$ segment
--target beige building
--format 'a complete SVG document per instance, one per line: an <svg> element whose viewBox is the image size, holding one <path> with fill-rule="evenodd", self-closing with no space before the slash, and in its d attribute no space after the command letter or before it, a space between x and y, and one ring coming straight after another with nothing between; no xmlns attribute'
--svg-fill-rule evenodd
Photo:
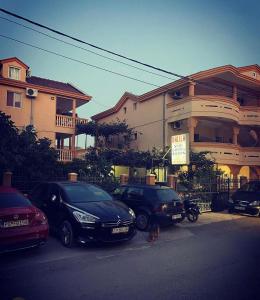
<svg viewBox="0 0 260 300"><path fill-rule="evenodd" d="M23 129L28 125L33 125L37 132L39 138L47 137L52 141L52 145L58 149L60 161L69 161L78 154L76 143L76 133L75 128L77 123L87 123L86 119L79 118L77 112L77 108L87 103L92 98L82 92L71 84L56 81L33 76L30 76L30 71L28 66L16 57L5 59L0 60L0 111L3 111L5 114L10 115L12 120L19 129Z"/></svg>
<svg viewBox="0 0 260 300"><path fill-rule="evenodd" d="M238 68L231 65L227 65L197 73L161 87L139 96L134 95L126 92L114 107L92 117L95 121L108 123L117 119L126 121L136 132L131 143L131 148L142 150L152 149L154 147L162 149L170 145L172 136L183 133L189 133L191 149L196 152L205 151L211 151L210 155L215 161L218 167L224 171L227 175L234 179L244 176L248 178L259 178L260 174L260 66L254 65ZM123 140L113 139L110 147L118 147L118 143L123 143Z"/></svg>

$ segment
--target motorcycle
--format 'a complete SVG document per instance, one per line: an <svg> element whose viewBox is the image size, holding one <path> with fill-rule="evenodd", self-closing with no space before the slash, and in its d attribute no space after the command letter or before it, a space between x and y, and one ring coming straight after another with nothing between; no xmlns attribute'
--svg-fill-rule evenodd
<svg viewBox="0 0 260 300"><path fill-rule="evenodd" d="M188 220L193 223L197 221L199 216L200 212L199 206L197 204L197 200L199 199L193 199L188 195L187 194L184 198L183 202L184 206L185 214Z"/></svg>

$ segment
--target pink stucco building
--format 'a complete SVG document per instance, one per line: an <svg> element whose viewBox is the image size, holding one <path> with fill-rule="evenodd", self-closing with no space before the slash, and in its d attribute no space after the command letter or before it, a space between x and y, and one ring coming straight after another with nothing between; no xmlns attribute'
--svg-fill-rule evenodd
<svg viewBox="0 0 260 300"><path fill-rule="evenodd" d="M77 108L88 103L91 97L78 89L71 84L56 81L33 76L30 75L29 67L23 62L15 57L0 60L0 110L11 116L11 120L15 122L15 126L21 129L28 125L33 125L37 132L39 138L46 137L52 141L52 145L58 149L60 161L68 161L77 156L76 139L76 132L75 127L77 123L87 123L86 119L79 118L77 112Z"/></svg>
<svg viewBox="0 0 260 300"><path fill-rule="evenodd" d="M224 171L227 175L234 179L243 176L250 178L259 178L260 174L260 67L256 65L241 67L235 67L231 65L226 65L197 73L158 88L139 96L131 94L126 92L115 106L92 117L97 122L109 122L117 120L125 120L136 132L131 143L131 148L142 150L157 148L163 148L170 145L172 135L183 133L189 133L190 141L190 148L194 151L211 151L210 155L215 161L218 167ZM124 143L115 139L110 142L112 147L118 147L118 143Z"/></svg>

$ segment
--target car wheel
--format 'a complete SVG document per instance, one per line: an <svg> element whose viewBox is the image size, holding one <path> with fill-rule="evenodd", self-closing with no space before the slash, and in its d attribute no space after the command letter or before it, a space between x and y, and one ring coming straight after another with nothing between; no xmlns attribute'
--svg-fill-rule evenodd
<svg viewBox="0 0 260 300"><path fill-rule="evenodd" d="M230 209L229 207L228 212L230 214L234 213L234 211L231 207Z"/></svg>
<svg viewBox="0 0 260 300"><path fill-rule="evenodd" d="M187 217L190 222L192 222L192 223L197 221L198 219L198 214L196 212L192 211L191 211L187 213Z"/></svg>
<svg viewBox="0 0 260 300"><path fill-rule="evenodd" d="M143 231L147 229L149 225L149 215L147 213L143 212L139 212L136 217L136 226L139 230Z"/></svg>
<svg viewBox="0 0 260 300"><path fill-rule="evenodd" d="M74 235L71 223L70 222L65 220L66 221L63 221L60 227L60 236L61 242L64 246L69 248L73 247L74 243Z"/></svg>

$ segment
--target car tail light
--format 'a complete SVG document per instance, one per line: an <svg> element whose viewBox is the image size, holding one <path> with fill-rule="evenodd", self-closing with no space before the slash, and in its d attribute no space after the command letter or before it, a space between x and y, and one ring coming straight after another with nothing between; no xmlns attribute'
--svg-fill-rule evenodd
<svg viewBox="0 0 260 300"><path fill-rule="evenodd" d="M35 215L32 221L32 224L35 225L47 225L48 223L46 216L40 211L36 211Z"/></svg>
<svg viewBox="0 0 260 300"><path fill-rule="evenodd" d="M154 212L163 212L167 211L168 205L166 204L160 204L160 205L154 208Z"/></svg>

